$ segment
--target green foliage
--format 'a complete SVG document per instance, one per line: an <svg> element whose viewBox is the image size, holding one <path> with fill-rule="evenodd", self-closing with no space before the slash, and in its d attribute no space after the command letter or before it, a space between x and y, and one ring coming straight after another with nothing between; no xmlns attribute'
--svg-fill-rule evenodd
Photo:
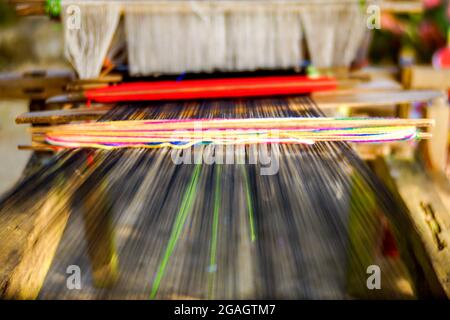
<svg viewBox="0 0 450 320"><path fill-rule="evenodd" d="M447 10L448 2L442 1L441 5L425 11L421 14L402 14L388 17L388 26L382 24L382 29L374 32L373 40L371 44L370 57L374 63L386 62L396 63L404 51L414 55L416 62L421 63L429 63L433 54L439 49L445 46L447 31L450 27L450 23L447 14Z"/></svg>
<svg viewBox="0 0 450 320"><path fill-rule="evenodd" d="M61 0L47 0L46 5L46 11L49 16L53 17L57 17L60 15L61 11Z"/></svg>

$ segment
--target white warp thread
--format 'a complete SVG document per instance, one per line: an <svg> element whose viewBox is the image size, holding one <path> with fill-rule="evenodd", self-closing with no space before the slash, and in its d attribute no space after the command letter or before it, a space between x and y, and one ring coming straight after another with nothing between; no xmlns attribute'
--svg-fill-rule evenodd
<svg viewBox="0 0 450 320"><path fill-rule="evenodd" d="M178 73L186 71L198 72L203 71L211 71L220 66L225 59L225 39L224 16L220 14L203 14L199 16L197 12L181 13L175 12L170 14L134 11L132 6L126 6L125 11L125 28L128 46L128 58L130 73L134 75L145 75L155 73Z"/></svg>
<svg viewBox="0 0 450 320"><path fill-rule="evenodd" d="M342 4L333 4L312 8L301 13L304 30L308 47L313 65L320 68L337 67L348 67L355 57L363 38L365 29L365 23L363 10L358 3L346 3Z"/></svg>
<svg viewBox="0 0 450 320"><path fill-rule="evenodd" d="M301 45L302 37L300 17L299 13L292 13L282 10L268 12L255 10L251 12L237 13L229 15L226 20L227 25L226 42L226 58L225 65L221 67L226 70L246 70L284 68L297 67L302 63L302 54Z"/></svg>
<svg viewBox="0 0 450 320"><path fill-rule="evenodd" d="M283 10L275 11L259 11L256 5L254 11L232 13L209 10L205 12L195 8L190 12L174 12L170 14L155 13L136 10L138 6L128 5L125 9L126 33L128 44L128 53L130 72L135 75L144 75L154 73L173 73L224 70L247 70L296 67L302 62L301 39L302 39L300 15L295 13L289 13Z"/></svg>
<svg viewBox="0 0 450 320"><path fill-rule="evenodd" d="M64 28L65 42L65 53L66 57L72 64L81 79L92 78L98 77L101 71L102 65L115 32L120 16L120 10L121 6L114 2L106 3L103 1L91 1L90 3L82 2L78 3L73 1L62 1L62 19ZM80 10L74 15L68 15L71 6L76 6ZM79 19L79 25L73 23L74 19Z"/></svg>
<svg viewBox="0 0 450 320"><path fill-rule="evenodd" d="M274 7L270 10L264 9L264 1L256 1L251 10L218 10L204 5L221 0L206 1L200 6L198 1L186 1L191 6L186 10L170 10L166 12L151 9L155 6L151 1L103 1L63 0L63 21L65 21L66 7L74 4L81 8L81 28L73 31L65 26L65 38L66 56L73 65L81 78L95 78L100 74L102 63L106 55L119 21L121 11L123 11L129 70L131 75L176 74L184 72L249 71L260 69L290 68L299 66L303 61L302 39L304 29L308 49L314 65L318 67L349 66L356 54L364 35L364 14L358 3L348 3L308 6L307 11L290 11Z"/></svg>

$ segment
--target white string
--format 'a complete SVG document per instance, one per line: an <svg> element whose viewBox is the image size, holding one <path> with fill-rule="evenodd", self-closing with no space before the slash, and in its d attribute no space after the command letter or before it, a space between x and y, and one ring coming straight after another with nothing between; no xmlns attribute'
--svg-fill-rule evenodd
<svg viewBox="0 0 450 320"><path fill-rule="evenodd" d="M65 26L66 55L82 79L97 77L118 23L121 10L123 13L130 75L175 74L186 72L243 71L291 68L299 66L303 61L302 38L304 29L307 45L313 64L318 67L349 66L356 54L364 34L364 15L358 3L349 3L343 0L339 3L313 6L309 5L307 10L286 10L281 6L273 6L268 11L266 1L254 1L250 10L223 10L213 4L221 3L221 0L186 1L190 6L180 10L156 8L154 1L105 1L63 0L63 20L67 19L65 10L70 3L81 7L81 28L73 31Z"/></svg>
<svg viewBox="0 0 450 320"><path fill-rule="evenodd" d="M143 75L155 73L178 73L188 71L194 72L203 71L210 72L216 70L253 70L261 68L286 68L298 66L301 62L301 35L300 16L295 13L290 13L281 10L272 12L258 10L258 6L252 11L231 13L211 10L203 12L197 6L190 12L175 12L167 14L139 11L139 5L126 5L125 10L126 31L130 72L135 75Z"/></svg>
<svg viewBox="0 0 450 320"><path fill-rule="evenodd" d="M95 78L100 74L101 68L116 29L120 16L120 6L116 3L112 2L107 4L94 1L90 3L79 3L75 5L71 2L62 1L62 15L65 39L65 54L67 58L73 66L81 79L90 78ZM80 9L71 15L70 6L75 6ZM79 22L75 21L79 18Z"/></svg>
<svg viewBox="0 0 450 320"><path fill-rule="evenodd" d="M301 12L302 20L308 47L312 62L315 66L320 68L337 67L348 67L356 55L364 35L365 28L364 21L364 13L358 3L346 3L344 4L336 4L317 7Z"/></svg>

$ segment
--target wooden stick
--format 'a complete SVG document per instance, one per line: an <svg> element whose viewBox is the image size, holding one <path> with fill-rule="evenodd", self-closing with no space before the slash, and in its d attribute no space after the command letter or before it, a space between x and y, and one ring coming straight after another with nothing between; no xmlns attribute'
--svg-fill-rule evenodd
<svg viewBox="0 0 450 320"><path fill-rule="evenodd" d="M109 110L111 109L111 106L99 106L101 107L89 108L68 109L56 110L50 110L34 112L27 112L18 116L16 119L16 124L24 124L28 123L35 124L55 124L66 123L76 121L96 120L103 115Z"/></svg>
<svg viewBox="0 0 450 320"><path fill-rule="evenodd" d="M444 96L441 91L433 90L370 90L368 91L363 91L353 92L347 91L341 92L313 93L312 96L315 102L323 109L330 109L342 107L375 107L390 106L398 104L417 102L427 102Z"/></svg>
<svg viewBox="0 0 450 320"><path fill-rule="evenodd" d="M246 129L295 128L300 126L306 128L313 128L319 126L324 126L336 128L355 127L386 126L404 126L431 127L435 124L433 119L411 119L389 118L363 118L343 119L322 117L324 118L263 118L241 119L202 119L170 120L130 120L68 125L30 128L30 132L43 134L56 131L61 132L78 132L85 130L103 132L107 130L116 130L132 128L137 131L142 125L147 129L166 131L173 130L190 130L201 124L201 130L214 129L239 129L244 127Z"/></svg>
<svg viewBox="0 0 450 320"><path fill-rule="evenodd" d="M332 0L298 1L276 1L266 0L263 6L252 1L216 1L212 2L202 1L189 2L183 1L172 1L168 2L158 1L153 1L152 6L148 7L148 1L129 1L127 5L142 5L135 9L131 8L127 8L128 11L147 12L160 13L183 12L193 12L194 10L202 12L212 11L215 12L251 12L255 11L255 5L258 5L258 11L264 10L266 11L281 10L291 12L303 12L307 10L320 10L320 5L346 5L355 3L359 0L352 0L340 1ZM382 12L401 13L419 13L423 12L423 4L419 1L367 1L368 4L372 4L379 5ZM7 2L15 8L17 14L21 16L46 15L45 0L7 0ZM88 3L90 1L65 1L72 4ZM96 2L102 4L111 3L111 1Z"/></svg>
<svg viewBox="0 0 450 320"><path fill-rule="evenodd" d="M194 12L251 12L264 10L267 11L281 10L291 12L303 12L307 10L320 10L322 5L333 6L345 6L353 4L359 4L360 0L343 0L339 1L333 0L305 0L303 1L289 0L280 1L266 0L256 2L252 1L235 1L231 0L215 1L195 1L191 2L181 1L150 1L134 0L126 2L126 7L119 2L116 4L120 6L123 14L124 10L128 12L163 13L183 12L187 13ZM424 11L420 1L367 1L368 5L372 4L379 5L382 11L386 12L407 13L418 13ZM67 4L75 4L92 3L88 0L82 1L76 0L74 1L66 1ZM100 5L110 3L109 1L96 1Z"/></svg>
<svg viewBox="0 0 450 320"><path fill-rule="evenodd" d="M58 150L59 149L52 146L41 144L43 145L34 144L34 143L31 145L20 145L18 146L18 150L26 151L30 151L49 152L54 152Z"/></svg>

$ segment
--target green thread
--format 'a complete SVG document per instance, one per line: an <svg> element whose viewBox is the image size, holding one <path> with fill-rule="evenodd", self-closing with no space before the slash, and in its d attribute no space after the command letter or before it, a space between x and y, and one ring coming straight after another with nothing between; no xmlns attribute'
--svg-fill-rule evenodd
<svg viewBox="0 0 450 320"><path fill-rule="evenodd" d="M213 220L212 227L212 235L210 251L210 260L209 269L210 273L208 289L210 298L212 297L213 285L214 284L215 272L214 268L217 268L216 264L217 264L216 258L217 248L218 231L219 223L219 215L221 203L221 188L220 183L222 167L220 164L216 166L216 172L214 198Z"/></svg>
<svg viewBox="0 0 450 320"><path fill-rule="evenodd" d="M254 222L254 217L253 206L251 197L249 184L248 180L247 173L245 170L245 167L242 167L242 170L244 177L246 192L246 197L248 208L248 213L250 228L250 237L253 243L256 239L255 229Z"/></svg>
<svg viewBox="0 0 450 320"><path fill-rule="evenodd" d="M166 249L162 260L159 266L158 271L153 284L150 299L154 299L157 293L163 276L169 260L173 252L175 247L183 228L193 203L196 188L198 183L198 179L200 175L200 171L201 165L197 164L185 194L184 195L180 209L178 213L172 229L171 234L168 245Z"/></svg>

